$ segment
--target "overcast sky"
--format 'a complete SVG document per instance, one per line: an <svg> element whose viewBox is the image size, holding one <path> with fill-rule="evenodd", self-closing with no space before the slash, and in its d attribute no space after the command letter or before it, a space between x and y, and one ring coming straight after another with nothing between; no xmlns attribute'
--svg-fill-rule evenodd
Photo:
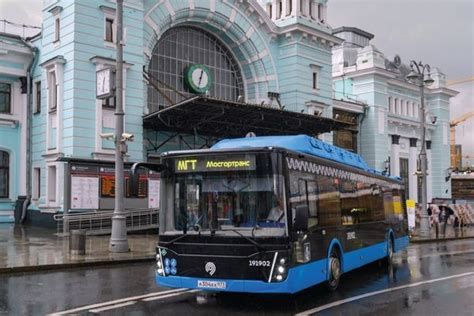
<svg viewBox="0 0 474 316"><path fill-rule="evenodd" d="M328 22L332 27L347 26L355 26L376 35L372 43L390 58L397 54L401 55L402 61L407 62L411 59L421 60L426 63L439 68L451 79L456 79L474 76L474 0L328 0ZM39 26L41 22L41 14L42 0L0 0L0 20L5 19L19 23ZM7 25L7 31L21 33L22 29ZM4 24L0 22L0 31L3 31Z"/></svg>

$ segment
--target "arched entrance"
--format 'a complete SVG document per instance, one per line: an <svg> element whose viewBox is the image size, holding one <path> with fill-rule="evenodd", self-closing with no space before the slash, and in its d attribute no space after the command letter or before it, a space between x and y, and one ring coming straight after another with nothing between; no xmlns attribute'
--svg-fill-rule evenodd
<svg viewBox="0 0 474 316"><path fill-rule="evenodd" d="M224 100L238 101L239 96L244 97L244 87L242 75L238 64L229 49L216 37L203 29L191 26L177 26L166 31L157 43L153 51L148 69L148 73L153 84L148 85L148 107L150 112L154 112L164 107L180 102L198 92L207 93L213 97Z"/></svg>

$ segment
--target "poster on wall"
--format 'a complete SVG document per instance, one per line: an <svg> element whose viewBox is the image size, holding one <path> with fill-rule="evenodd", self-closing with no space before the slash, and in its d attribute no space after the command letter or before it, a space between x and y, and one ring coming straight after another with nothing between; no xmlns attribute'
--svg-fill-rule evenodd
<svg viewBox="0 0 474 316"><path fill-rule="evenodd" d="M99 209L99 199L98 195L99 191L99 177L91 177L71 176L71 209Z"/></svg>
<svg viewBox="0 0 474 316"><path fill-rule="evenodd" d="M148 207L151 208L159 208L159 204L160 184L160 180L150 179L148 181Z"/></svg>

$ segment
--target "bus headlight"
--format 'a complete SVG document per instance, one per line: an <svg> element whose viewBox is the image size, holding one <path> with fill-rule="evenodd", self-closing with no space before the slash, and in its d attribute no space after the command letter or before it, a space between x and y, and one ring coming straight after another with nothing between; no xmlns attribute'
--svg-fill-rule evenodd
<svg viewBox="0 0 474 316"><path fill-rule="evenodd" d="M160 269L162 268L162 264L160 259L159 258L157 262L156 265L157 263L157 268Z"/></svg>
<svg viewBox="0 0 474 316"><path fill-rule="evenodd" d="M277 273L283 274L285 272L285 268L282 266L278 266L277 271L279 272Z"/></svg>
<svg viewBox="0 0 474 316"><path fill-rule="evenodd" d="M281 281L283 280L283 276L279 274L279 275L276 276L276 280L280 282Z"/></svg>

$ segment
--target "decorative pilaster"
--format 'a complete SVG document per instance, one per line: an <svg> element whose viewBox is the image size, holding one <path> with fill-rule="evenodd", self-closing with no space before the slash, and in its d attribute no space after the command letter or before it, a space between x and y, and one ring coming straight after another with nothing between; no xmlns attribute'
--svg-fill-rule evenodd
<svg viewBox="0 0 474 316"><path fill-rule="evenodd" d="M400 176L400 146L399 142L400 136L398 135L392 135L391 156L391 160L390 158L391 164L391 175L396 176Z"/></svg>
<svg viewBox="0 0 474 316"><path fill-rule="evenodd" d="M415 138L410 138L409 159L409 192L407 192L410 200L414 200L414 201L418 202L418 193L417 195L418 190L417 186L418 184L417 180L417 176L415 173L417 170L417 139Z"/></svg>
<svg viewBox="0 0 474 316"><path fill-rule="evenodd" d="M433 196L433 181L432 172L433 168L432 164L431 145L431 141L426 141L426 152L428 165L427 172L427 200L429 204L432 200Z"/></svg>

